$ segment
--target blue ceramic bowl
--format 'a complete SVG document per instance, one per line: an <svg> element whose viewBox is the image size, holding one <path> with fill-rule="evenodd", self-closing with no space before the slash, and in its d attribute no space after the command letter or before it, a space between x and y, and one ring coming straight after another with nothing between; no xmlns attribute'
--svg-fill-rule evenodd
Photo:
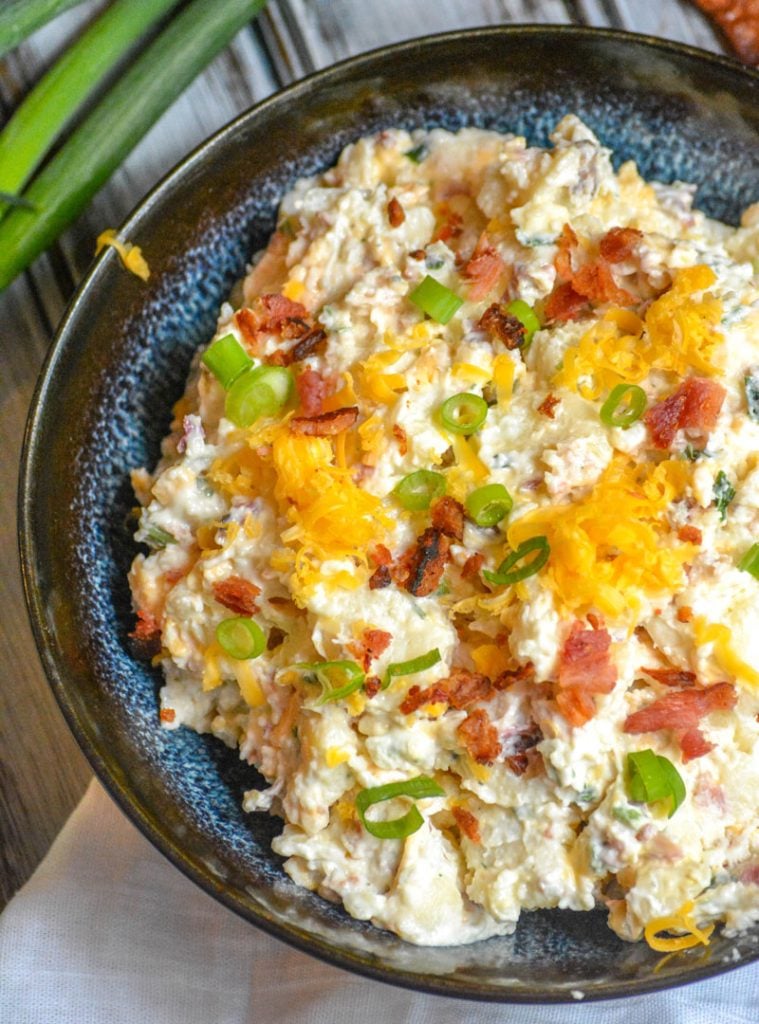
<svg viewBox="0 0 759 1024"><path fill-rule="evenodd" d="M262 247L273 227L277 202L295 178L329 167L346 142L388 126L474 125L521 133L540 144L563 114L576 111L621 159L635 158L646 177L699 183L698 206L711 215L734 223L743 207L759 198L759 75L726 59L641 37L575 28L503 27L417 40L356 58L306 79L254 108L197 150L146 199L123 228L127 237L142 247L153 273L147 286L123 270L111 252L98 259L66 313L39 384L30 415L22 470L21 545L27 600L44 666L63 711L96 772L129 817L188 876L230 908L265 930L316 956L383 981L448 995L506 1002L568 1001L577 989L590 999L635 994L706 977L759 957L758 935L714 939L709 950L676 956L654 974L659 957L643 944L624 944L606 928L604 913L545 912L524 914L515 935L461 948L418 948L362 922L290 882L269 846L279 822L265 815L244 815L241 792L259 783L255 772L218 742L187 731L162 732L156 715L159 674L131 658L126 640L133 621L125 573L135 552L126 518L132 503L128 469L155 463L194 350L214 329L216 312L253 251Z"/></svg>

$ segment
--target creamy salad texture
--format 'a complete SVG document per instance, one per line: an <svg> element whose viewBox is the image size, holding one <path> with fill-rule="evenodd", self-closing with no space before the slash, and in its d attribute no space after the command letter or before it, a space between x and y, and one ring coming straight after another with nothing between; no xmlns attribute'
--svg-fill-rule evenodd
<svg viewBox="0 0 759 1024"><path fill-rule="evenodd" d="M737 933L759 920L759 203L732 229L693 209L694 187L645 182L631 162L614 171L610 153L576 117L561 120L547 149L529 147L524 138L480 130L386 131L346 147L334 169L297 183L281 204L277 230L221 312L215 338L196 358L156 470L132 472L142 511L130 581L137 618L133 645L163 667L160 723L215 735L257 768L267 785L245 793L244 809L285 819L273 846L294 881L344 905L348 913L420 944L459 944L513 931L523 909L607 907L609 925L619 936L671 951L707 941L715 924Z"/></svg>

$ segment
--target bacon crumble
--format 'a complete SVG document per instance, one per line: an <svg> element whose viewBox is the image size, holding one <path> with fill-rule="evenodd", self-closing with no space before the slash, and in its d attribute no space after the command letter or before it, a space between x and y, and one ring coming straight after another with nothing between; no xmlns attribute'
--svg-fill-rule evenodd
<svg viewBox="0 0 759 1024"><path fill-rule="evenodd" d="M256 599L261 593L261 588L241 577L233 575L221 581L213 582L212 587L212 592L216 601L238 615L250 617L257 613L259 609Z"/></svg>
<svg viewBox="0 0 759 1024"><path fill-rule="evenodd" d="M406 218L405 212L403 207L397 198L393 197L389 201L387 209L388 219L391 227L396 228L402 225Z"/></svg>
<svg viewBox="0 0 759 1024"><path fill-rule="evenodd" d="M659 669L643 668L642 671L647 675L664 685L672 687L690 687L696 684L696 674L688 670L674 669Z"/></svg>
<svg viewBox="0 0 759 1024"><path fill-rule="evenodd" d="M412 548L405 552L391 573L396 582L415 596L426 596L433 592L439 584L450 556L450 539L438 529L431 527L424 531Z"/></svg>
<svg viewBox="0 0 759 1024"><path fill-rule="evenodd" d="M433 527L452 539L462 542L463 536L465 512L463 505L450 496L443 496L432 503L431 510L431 521Z"/></svg>
<svg viewBox="0 0 759 1024"><path fill-rule="evenodd" d="M129 633L130 646L133 656L141 660L149 660L161 653L161 629L157 620L150 612L139 609L136 613L137 619L134 630Z"/></svg>
<svg viewBox="0 0 759 1024"><path fill-rule="evenodd" d="M509 351L523 347L526 334L526 329L524 325L519 319L508 312L505 307L498 303L494 303L485 310L477 324L477 328L485 332L493 339L500 340Z"/></svg>
<svg viewBox="0 0 759 1024"><path fill-rule="evenodd" d="M500 744L497 732L484 709L476 709L467 714L466 719L457 727L457 735L460 741L471 757L479 763L491 763L496 760L500 753Z"/></svg>
<svg viewBox="0 0 759 1024"><path fill-rule="evenodd" d="M690 525L683 525L678 530L678 539L684 542L699 545L702 543L702 533L700 529Z"/></svg>
<svg viewBox="0 0 759 1024"><path fill-rule="evenodd" d="M634 734L659 731L663 729L690 729L698 725L700 719L715 711L733 709L737 699L734 686L726 682L721 682L701 689L689 689L672 691L628 716L623 725L624 732Z"/></svg>
<svg viewBox="0 0 759 1024"><path fill-rule="evenodd" d="M648 428L654 447L665 450L670 447L679 429L684 428L692 428L708 433L714 428L726 394L724 387L712 380L706 378L690 377L673 393L663 400L650 407L643 418Z"/></svg>
<svg viewBox="0 0 759 1024"><path fill-rule="evenodd" d="M452 809L453 816L461 832L472 842L477 843L481 843L481 836L477 819L471 812L464 808L459 806L454 806Z"/></svg>
<svg viewBox="0 0 759 1024"><path fill-rule="evenodd" d="M555 408L560 404L561 400L550 392L543 401L537 408L537 412L551 419L555 419Z"/></svg>
<svg viewBox="0 0 759 1024"><path fill-rule="evenodd" d="M359 411L357 406L345 407L332 411L309 417L295 417L289 421L289 428L293 433L310 436L334 436L351 427L357 420Z"/></svg>

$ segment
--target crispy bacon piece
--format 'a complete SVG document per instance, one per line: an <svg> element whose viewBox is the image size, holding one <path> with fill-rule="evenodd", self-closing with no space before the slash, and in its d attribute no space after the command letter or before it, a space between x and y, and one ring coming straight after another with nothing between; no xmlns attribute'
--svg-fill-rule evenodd
<svg viewBox="0 0 759 1024"><path fill-rule="evenodd" d="M266 644L267 651L274 650L282 644L286 638L287 634L284 630L277 626L272 626L269 631Z"/></svg>
<svg viewBox="0 0 759 1024"><path fill-rule="evenodd" d="M587 612L586 618L593 629L600 629L604 627L604 621L603 617L593 612Z"/></svg>
<svg viewBox="0 0 759 1024"><path fill-rule="evenodd" d="M514 775L520 776L525 773L529 765L529 758L527 752L521 752L505 758L505 762Z"/></svg>
<svg viewBox="0 0 759 1024"><path fill-rule="evenodd" d="M564 280L571 281L574 273L572 263L572 253L578 242L577 236L570 224L565 223L557 242L557 251L554 261L554 265L557 275Z"/></svg>
<svg viewBox="0 0 759 1024"><path fill-rule="evenodd" d="M617 670L610 657L610 636L605 628L584 629L582 622L575 621L565 642L559 658L557 704L561 712L571 725L582 725L596 714L594 694L611 692L617 679Z"/></svg>
<svg viewBox="0 0 759 1024"><path fill-rule="evenodd" d="M609 265L601 259L581 267L573 276L572 285L577 293L584 296L593 303L600 304L608 302L620 305L629 305L635 301L631 294L617 285Z"/></svg>
<svg viewBox="0 0 759 1024"><path fill-rule="evenodd" d="M606 629L596 629L586 630L580 621L575 621L565 642L559 660L558 678L559 686L563 689L578 687L597 693L610 693L617 678L617 670L610 658L610 635Z"/></svg>
<svg viewBox="0 0 759 1024"><path fill-rule="evenodd" d="M393 435L398 443L399 449L399 454L404 457L408 451L408 438L405 430L399 424L394 424L392 429Z"/></svg>
<svg viewBox="0 0 759 1024"><path fill-rule="evenodd" d="M682 428L697 429L707 433L714 428L726 394L725 389L715 381L706 378L690 377L672 394L649 409L644 418L655 447L665 449L670 447L678 430Z"/></svg>
<svg viewBox="0 0 759 1024"><path fill-rule="evenodd" d="M242 338L246 348L255 352L257 346L258 322L257 318L250 308L245 307L238 310L235 314L235 322L242 335Z"/></svg>
<svg viewBox="0 0 759 1024"><path fill-rule="evenodd" d="M461 215L455 212L450 212L434 236L432 241L441 241L448 242L460 237L463 231L463 219Z"/></svg>
<svg viewBox="0 0 759 1024"><path fill-rule="evenodd" d="M688 730L696 726L704 716L718 710L728 710L734 707L737 698L733 685L722 681L702 689L691 689L674 691L629 715L625 721L623 728L626 733L635 734L658 731L662 729L681 729Z"/></svg>
<svg viewBox="0 0 759 1024"><path fill-rule="evenodd" d="M493 682L493 686L495 690L500 691L506 690L516 683L522 681L534 679L535 674L535 670L532 662L529 661L524 664L520 665L513 669L504 670Z"/></svg>
<svg viewBox="0 0 759 1024"><path fill-rule="evenodd" d="M416 545L403 555L395 569L394 577L396 581L415 596L426 596L433 592L439 584L446 565L450 557L450 542L447 536L437 529L431 526L417 540Z"/></svg>
<svg viewBox="0 0 759 1024"><path fill-rule="evenodd" d="M130 639L130 648L134 656L147 661L161 652L161 628L155 617L149 611L138 610L136 614L137 619L135 627L128 635Z"/></svg>
<svg viewBox="0 0 759 1024"><path fill-rule="evenodd" d="M478 552L469 556L461 569L461 576L465 579L472 579L478 577L485 560L483 555Z"/></svg>
<svg viewBox="0 0 759 1024"><path fill-rule="evenodd" d="M698 545L702 544L702 533L700 529L690 525L684 525L678 529L678 539L684 542L691 543Z"/></svg>
<svg viewBox="0 0 759 1024"><path fill-rule="evenodd" d="M694 615L692 607L688 606L680 606L677 611L676 615L678 622L686 623L693 620Z"/></svg>
<svg viewBox="0 0 759 1024"><path fill-rule="evenodd" d="M286 365L304 360L325 342L327 335L322 325L316 324L308 330L306 334L302 335L294 346L286 355Z"/></svg>
<svg viewBox="0 0 759 1024"><path fill-rule="evenodd" d="M642 671L664 685L674 687L690 687L696 684L696 674L690 671L677 669L657 669L643 668Z"/></svg>
<svg viewBox="0 0 759 1024"><path fill-rule="evenodd" d="M497 732L484 709L476 709L469 712L466 718L457 728L457 736L464 747L473 759L480 763L490 763L496 760L500 752L500 744Z"/></svg>
<svg viewBox="0 0 759 1024"><path fill-rule="evenodd" d="M447 536L460 542L463 538L465 510L463 506L451 496L443 496L432 503L431 510L431 518L432 526Z"/></svg>
<svg viewBox="0 0 759 1024"><path fill-rule="evenodd" d="M404 714L409 714L426 704L442 702L448 703L452 708L460 710L477 701L491 699L494 694L494 688L487 676L461 668L454 668L449 677L439 680L424 690L414 684L399 707Z"/></svg>
<svg viewBox="0 0 759 1024"><path fill-rule="evenodd" d="M601 257L609 263L614 264L624 262L632 256L636 242L643 238L643 234L639 229L629 228L613 227L600 239L599 250Z"/></svg>
<svg viewBox="0 0 759 1024"><path fill-rule="evenodd" d="M321 413L323 402L330 390L330 382L314 369L306 368L298 375L295 382L301 408L305 417L314 417Z"/></svg>
<svg viewBox="0 0 759 1024"><path fill-rule="evenodd" d="M715 745L707 740L699 728L694 727L687 730L680 736L679 741L683 757L684 764L704 755L713 750Z"/></svg>
<svg viewBox="0 0 759 1024"><path fill-rule="evenodd" d="M392 581L391 572L389 567L385 565L380 565L375 570L370 577L368 583L370 589L382 589L390 585Z"/></svg>
<svg viewBox="0 0 759 1024"><path fill-rule="evenodd" d="M471 257L463 268L462 274L469 283L469 298L473 301L479 301L495 288L506 269L506 264L498 252L490 243L485 232L480 238Z"/></svg>
<svg viewBox="0 0 759 1024"><path fill-rule="evenodd" d="M409 252L409 258L416 260L424 260L426 257L426 251L423 249L417 249Z"/></svg>
<svg viewBox="0 0 759 1024"><path fill-rule="evenodd" d="M541 404L537 408L537 412L551 419L555 418L555 407L560 404L561 399L550 393L549 393Z"/></svg>
<svg viewBox="0 0 759 1024"><path fill-rule="evenodd" d="M176 717L176 713L175 709L171 708L162 708L159 713L159 717L162 722L170 723L174 722Z"/></svg>
<svg viewBox="0 0 759 1024"><path fill-rule="evenodd" d="M392 563L392 553L385 545L378 543L372 547L369 553L369 557L375 566L390 566Z"/></svg>
<svg viewBox="0 0 759 1024"><path fill-rule="evenodd" d="M364 691L369 699L373 698L380 690L382 685L380 678L376 676L370 676L365 679L364 684Z"/></svg>
<svg viewBox="0 0 759 1024"><path fill-rule="evenodd" d="M370 663L382 654L392 641L392 634L378 629L367 629L362 632L361 640L351 646L351 650L356 656L364 671L368 671Z"/></svg>
<svg viewBox="0 0 759 1024"><path fill-rule="evenodd" d="M357 421L359 409L354 406L342 408L310 417L294 417L289 424L291 431L298 434L312 436L334 436L351 427Z"/></svg>
<svg viewBox="0 0 759 1024"><path fill-rule="evenodd" d="M727 37L741 60L751 66L759 64L759 0L695 0L698 6L714 20Z"/></svg>
<svg viewBox="0 0 759 1024"><path fill-rule="evenodd" d="M250 617L259 611L256 599L261 593L260 587L241 577L233 575L221 581L215 582L212 586L212 590L215 600L238 615Z"/></svg>
<svg viewBox="0 0 759 1024"><path fill-rule="evenodd" d="M477 328L486 332L491 338L502 341L507 349L512 350L519 348L523 345L526 332L526 328L518 318L507 312L506 308L498 303L493 303L484 312L477 324Z"/></svg>
<svg viewBox="0 0 759 1024"><path fill-rule="evenodd" d="M550 322L565 322L577 319L582 311L589 305L586 297L578 293L570 282L564 282L556 286L548 298L545 307L545 317Z"/></svg>
<svg viewBox="0 0 759 1024"><path fill-rule="evenodd" d="M477 818L468 810L459 806L454 806L452 809L453 816L461 832L471 841L475 843L481 843L481 837Z"/></svg>
<svg viewBox="0 0 759 1024"><path fill-rule="evenodd" d="M392 228L396 228L405 222L405 212L402 205L397 198L393 197L389 201L387 209L388 220Z"/></svg>

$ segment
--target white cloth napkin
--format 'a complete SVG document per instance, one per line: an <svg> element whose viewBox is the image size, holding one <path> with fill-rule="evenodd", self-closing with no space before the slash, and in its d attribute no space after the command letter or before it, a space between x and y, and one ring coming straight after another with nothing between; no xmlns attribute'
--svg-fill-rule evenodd
<svg viewBox="0 0 759 1024"><path fill-rule="evenodd" d="M759 963L702 983L645 997L575 1006L502 1006L467 1002L413 993L358 977L310 958L255 929L206 895L161 856L121 813L98 783L94 781L37 872L0 917L0 1024L298 1024L581 1024L756 1024L759 1019Z"/></svg>

